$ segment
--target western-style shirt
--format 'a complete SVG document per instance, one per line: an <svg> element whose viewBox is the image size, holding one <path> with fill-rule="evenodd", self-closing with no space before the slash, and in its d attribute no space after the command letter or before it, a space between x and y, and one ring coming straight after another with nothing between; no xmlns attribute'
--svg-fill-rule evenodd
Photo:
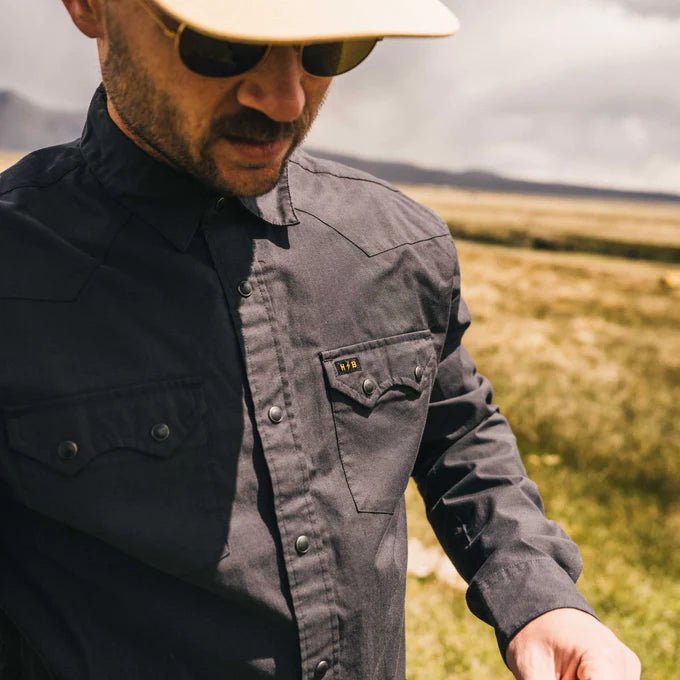
<svg viewBox="0 0 680 680"><path fill-rule="evenodd" d="M461 340L471 318L461 296L457 255L447 227L436 215L379 179L298 151L290 157L274 190L255 199L224 196L143 152L111 121L101 86L92 101L82 139L30 154L0 178L0 609L21 640L58 680L351 679L399 680L404 678L404 606L407 548L404 490L414 476L438 539L468 584L467 601L472 611L495 628L501 650L521 627L540 614L562 606L591 611L574 584L582 566L578 550L558 526L545 518L540 497L522 465L513 435Z"/></svg>

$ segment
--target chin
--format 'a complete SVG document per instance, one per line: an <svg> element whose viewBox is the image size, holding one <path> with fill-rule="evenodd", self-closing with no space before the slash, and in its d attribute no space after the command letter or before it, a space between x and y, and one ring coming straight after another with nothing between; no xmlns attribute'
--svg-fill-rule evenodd
<svg viewBox="0 0 680 680"><path fill-rule="evenodd" d="M219 187L221 193L237 196L250 197L256 197L267 193L274 189L280 178L283 170L283 164L274 168L254 168L240 172L239 177L229 176L224 176L220 178Z"/></svg>

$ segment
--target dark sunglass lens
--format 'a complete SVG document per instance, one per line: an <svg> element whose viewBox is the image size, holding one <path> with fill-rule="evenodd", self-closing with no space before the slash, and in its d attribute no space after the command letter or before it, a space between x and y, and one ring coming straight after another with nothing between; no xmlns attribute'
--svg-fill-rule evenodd
<svg viewBox="0 0 680 680"><path fill-rule="evenodd" d="M181 34L179 42L179 54L184 64L191 70L201 75L211 77L232 77L246 72L258 63L264 55L267 49L266 45L251 44L230 42L210 37L194 31L186 27Z"/></svg>
<svg viewBox="0 0 680 680"><path fill-rule="evenodd" d="M302 64L306 71L311 74L322 77L332 77L347 72L360 64L370 53L377 43L376 38L367 40L355 40L338 42L318 43L305 46L302 52Z"/></svg>

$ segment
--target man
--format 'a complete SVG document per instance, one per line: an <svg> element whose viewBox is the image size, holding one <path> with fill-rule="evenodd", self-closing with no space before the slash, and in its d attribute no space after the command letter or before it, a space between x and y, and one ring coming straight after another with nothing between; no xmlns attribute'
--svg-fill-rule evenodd
<svg viewBox="0 0 680 680"><path fill-rule="evenodd" d="M467 599L473 611L495 628L501 651L516 677L528 680L636 680L639 662L596 618L573 584L581 568L577 549L560 529L545 519L536 489L526 478L510 431L460 341L470 319L460 296L456 253L444 223L378 179L295 151L320 108L332 77L358 65L382 36L451 34L457 22L436 0L285 0L63 0L77 28L97 42L104 80L92 103L82 139L31 154L0 179L0 308L4 326L2 338L0 472L1 488L0 593L4 634L4 677L91 679L331 678L392 680L404 677L403 618L406 554L403 493L410 475L415 476L436 533L470 586Z"/></svg>

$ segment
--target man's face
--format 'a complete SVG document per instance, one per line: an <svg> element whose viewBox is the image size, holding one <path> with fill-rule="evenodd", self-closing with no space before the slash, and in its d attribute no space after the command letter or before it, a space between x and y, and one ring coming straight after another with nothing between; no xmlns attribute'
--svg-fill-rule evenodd
<svg viewBox="0 0 680 680"><path fill-rule="evenodd" d="M274 47L262 63L247 73L233 78L208 78L193 73L182 64L172 41L136 0L108 0L103 7L106 37L98 39L103 78L112 117L125 132L149 153L194 176L219 193L246 196L260 195L272 189L278 180L285 160L302 141L322 104L331 79L310 76L302 70L296 49L290 46Z"/></svg>

